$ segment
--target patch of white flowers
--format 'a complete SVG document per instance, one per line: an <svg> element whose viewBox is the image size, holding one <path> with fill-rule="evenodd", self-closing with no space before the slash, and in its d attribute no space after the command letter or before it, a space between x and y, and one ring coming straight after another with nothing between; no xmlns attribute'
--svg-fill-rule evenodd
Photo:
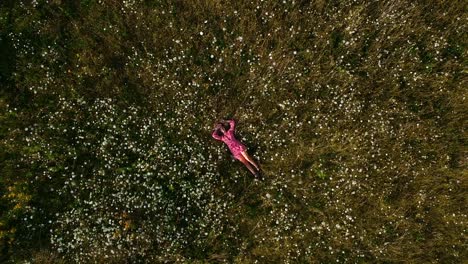
<svg viewBox="0 0 468 264"><path fill-rule="evenodd" d="M156 248L162 259L184 249L188 244L203 245L205 240L222 232L223 226L224 211L230 199L223 198L224 195L213 195L219 177L216 160L212 158L213 148L206 144L206 138L200 138L199 133L187 134L187 140L180 142L172 138L174 131L168 128L166 116L162 115L153 116L134 106L119 106L116 100L108 99L97 99L92 102L87 102L82 99L72 100L60 98L57 110L48 115L47 127L34 127L26 140L33 144L42 142L44 151L53 153L61 158L49 158L38 155L35 162L48 162L59 163L65 161L72 161L72 166L60 167L58 174L53 170L44 172L44 176L53 181L55 177L63 177L64 185L61 189L51 191L66 199L70 199L71 206L58 215L51 231L51 242L58 251L77 261L87 261L120 257L134 258L147 256L147 252L151 251L153 258ZM67 141L66 149L51 148L45 141ZM63 138L47 138L48 135L63 135Z"/></svg>

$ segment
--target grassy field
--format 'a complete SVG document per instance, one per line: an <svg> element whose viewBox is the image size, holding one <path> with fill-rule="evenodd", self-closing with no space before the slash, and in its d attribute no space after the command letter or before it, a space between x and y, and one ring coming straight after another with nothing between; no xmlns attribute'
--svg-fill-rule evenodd
<svg viewBox="0 0 468 264"><path fill-rule="evenodd" d="M175 1L45 0L22 1L4 0L0 2L0 262L10 263L402 263L462 263L468 259L467 238L467 82L467 10L466 1L262 1L179 0ZM265 180L258 181L228 153L227 147L210 137L215 121L221 119L238 119L237 134L261 166Z"/></svg>

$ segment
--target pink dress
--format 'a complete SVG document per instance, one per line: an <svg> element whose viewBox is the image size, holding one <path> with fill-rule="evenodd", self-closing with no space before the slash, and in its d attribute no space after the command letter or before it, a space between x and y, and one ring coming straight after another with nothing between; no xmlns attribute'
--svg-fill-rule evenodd
<svg viewBox="0 0 468 264"><path fill-rule="evenodd" d="M218 140L222 141L226 144L233 155L236 159L240 160L243 151L247 150L247 147L235 138L235 121L233 120L229 120L230 127L228 131L222 136L217 135L218 130L217 129L212 133L212 137Z"/></svg>

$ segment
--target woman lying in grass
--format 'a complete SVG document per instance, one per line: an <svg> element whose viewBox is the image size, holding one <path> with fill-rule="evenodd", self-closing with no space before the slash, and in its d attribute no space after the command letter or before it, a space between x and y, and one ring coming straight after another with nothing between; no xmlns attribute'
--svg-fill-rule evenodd
<svg viewBox="0 0 468 264"><path fill-rule="evenodd" d="M258 165L254 162L252 158L247 152L247 147L235 138L235 120L230 120L226 121L222 120L221 122L216 125L215 129L212 134L213 138L224 142L229 148L229 149L235 158L243 163L255 177L260 178L259 169ZM224 125L229 122L229 128L227 131ZM257 169L253 169L252 165Z"/></svg>

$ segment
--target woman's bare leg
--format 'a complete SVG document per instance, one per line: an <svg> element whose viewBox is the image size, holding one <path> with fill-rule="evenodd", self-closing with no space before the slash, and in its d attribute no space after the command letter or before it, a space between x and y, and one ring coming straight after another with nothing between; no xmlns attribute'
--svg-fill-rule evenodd
<svg viewBox="0 0 468 264"><path fill-rule="evenodd" d="M249 170L253 175L256 175L256 172L246 159L244 157L240 157L240 159L239 159Z"/></svg>
<svg viewBox="0 0 468 264"><path fill-rule="evenodd" d="M255 163L253 159L247 152L248 151L245 151L241 152L241 153L245 159L249 161L252 165L254 165L257 170L259 171L259 166Z"/></svg>

